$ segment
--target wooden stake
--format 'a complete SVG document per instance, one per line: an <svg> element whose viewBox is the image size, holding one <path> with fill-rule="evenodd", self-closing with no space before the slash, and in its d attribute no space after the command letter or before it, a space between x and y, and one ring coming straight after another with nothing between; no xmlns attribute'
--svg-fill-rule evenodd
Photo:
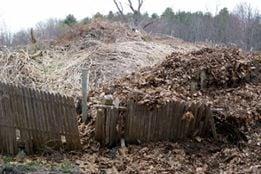
<svg viewBox="0 0 261 174"><path fill-rule="evenodd" d="M87 87L88 83L87 85L88 81L88 73L87 69L82 69L82 97L83 95L82 104L82 116L83 122L86 122L88 115L87 101L87 97L88 85Z"/></svg>
<svg viewBox="0 0 261 174"><path fill-rule="evenodd" d="M215 140L218 140L216 129L215 124L214 117L212 111L211 110L209 111L210 113L209 117L210 115L210 124L213 136Z"/></svg>

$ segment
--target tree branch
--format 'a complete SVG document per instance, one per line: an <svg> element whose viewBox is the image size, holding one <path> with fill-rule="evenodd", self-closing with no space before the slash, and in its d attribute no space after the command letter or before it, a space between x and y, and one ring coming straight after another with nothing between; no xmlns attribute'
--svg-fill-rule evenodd
<svg viewBox="0 0 261 174"><path fill-rule="evenodd" d="M140 14L140 10L142 6L144 1L142 0L138 0L138 4L139 2L138 7L138 11Z"/></svg>
<svg viewBox="0 0 261 174"><path fill-rule="evenodd" d="M128 0L130 9L133 11L134 14L136 11L134 8L131 0ZM141 0L139 0L139 1L140 1Z"/></svg>
<svg viewBox="0 0 261 174"><path fill-rule="evenodd" d="M145 29L151 25L158 21L158 19L154 20L153 20L144 25L142 28Z"/></svg>
<svg viewBox="0 0 261 174"><path fill-rule="evenodd" d="M116 0L113 0L115 5L116 5L117 8L119 13L123 16L124 16L123 7L121 2L117 2Z"/></svg>

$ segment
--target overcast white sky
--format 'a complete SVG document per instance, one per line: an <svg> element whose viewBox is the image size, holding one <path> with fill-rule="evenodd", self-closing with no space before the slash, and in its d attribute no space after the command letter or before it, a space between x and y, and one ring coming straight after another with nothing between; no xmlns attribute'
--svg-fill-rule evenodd
<svg viewBox="0 0 261 174"><path fill-rule="evenodd" d="M49 18L64 18L68 14L74 14L77 19L81 19L87 16L92 16L98 11L104 14L106 14L111 10L116 12L116 8L114 7L113 0L0 0L0 21L5 21L5 23L10 30L15 31L25 28L32 27L39 21L43 21ZM166 7L172 7L176 11L180 10L191 11L209 11L215 13L217 8L220 9L227 6L229 10L233 10L236 5L241 2L246 2L250 4L254 8L261 10L261 0L146 0L142 9L143 13L146 11L150 13L156 12L160 14L164 11ZM128 0L120 0L125 2Z"/></svg>

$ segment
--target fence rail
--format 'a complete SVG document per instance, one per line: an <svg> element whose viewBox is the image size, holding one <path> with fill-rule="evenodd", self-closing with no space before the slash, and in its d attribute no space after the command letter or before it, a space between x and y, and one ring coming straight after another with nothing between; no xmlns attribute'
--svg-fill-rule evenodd
<svg viewBox="0 0 261 174"><path fill-rule="evenodd" d="M133 102L129 102L127 108L127 112L124 112L114 107L99 107L97 112L96 127L96 138L101 144L111 146L119 143L121 138L123 138L129 143L164 141L174 141L191 136L202 135L210 133L215 133L214 123L211 111L209 107L203 104L197 103L193 103L189 104L184 102L173 101L166 104L159 108L155 108L151 110L147 105L140 105Z"/></svg>
<svg viewBox="0 0 261 174"><path fill-rule="evenodd" d="M54 94L47 92L35 90L3 83L0 82L0 153L16 154L20 148L24 149L27 153L32 153L45 147L46 146L55 148L58 147L63 147L67 149L76 149L80 148L80 141L73 99L59 94Z"/></svg>

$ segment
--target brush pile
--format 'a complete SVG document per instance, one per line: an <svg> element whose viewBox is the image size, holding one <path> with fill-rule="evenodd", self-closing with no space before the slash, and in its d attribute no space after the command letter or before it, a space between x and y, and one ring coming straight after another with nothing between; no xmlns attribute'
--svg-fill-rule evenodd
<svg viewBox="0 0 261 174"><path fill-rule="evenodd" d="M87 24L79 24L70 29L66 32L58 39L58 43L61 42L67 41L84 40L91 40L91 41L95 40L104 43L113 43L131 41L145 41L151 40L149 35L147 33L139 31L134 30L126 24L98 19L96 19Z"/></svg>
<svg viewBox="0 0 261 174"><path fill-rule="evenodd" d="M7 82L9 83L22 84L25 86L33 87L34 88L39 86L42 82L39 77L42 75L41 68L41 64L40 66L39 61L34 60L28 53L23 50L20 50L12 52L8 51L0 51L0 69L1 67L0 73L0 77L1 81Z"/></svg>

